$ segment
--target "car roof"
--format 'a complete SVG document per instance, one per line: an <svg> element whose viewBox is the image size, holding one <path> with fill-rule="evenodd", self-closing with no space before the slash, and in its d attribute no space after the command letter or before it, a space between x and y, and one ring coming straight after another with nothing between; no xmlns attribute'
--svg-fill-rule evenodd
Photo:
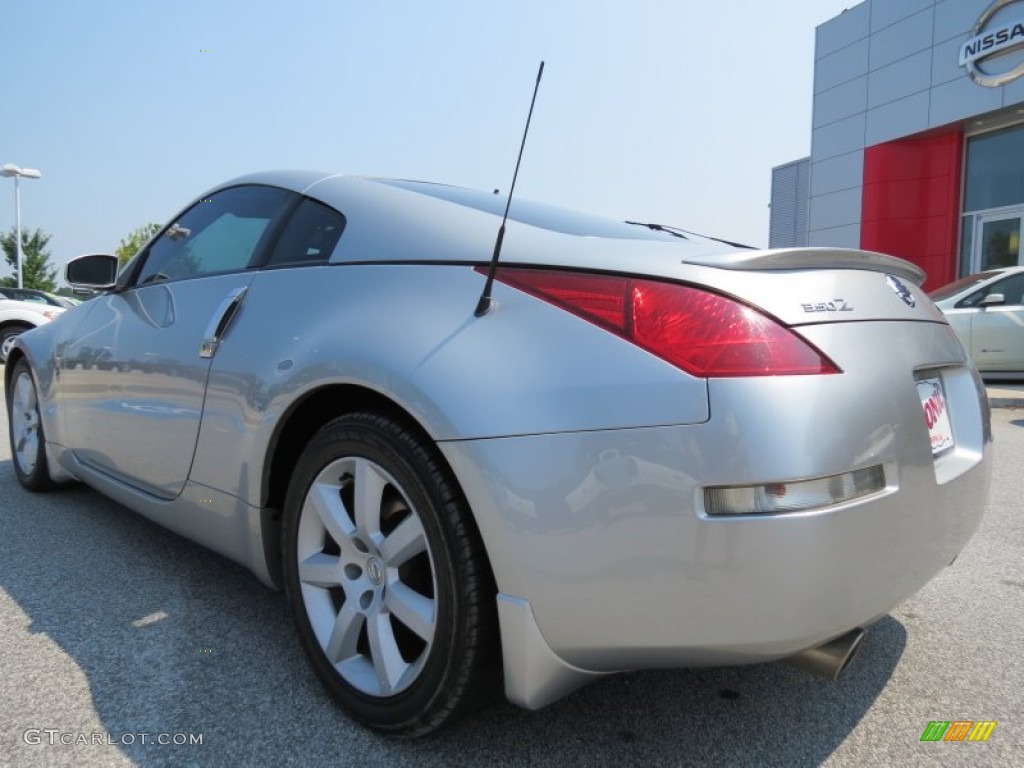
<svg viewBox="0 0 1024 768"><path fill-rule="evenodd" d="M417 181L297 170L282 170L249 174L232 179L206 192L204 197L229 187L245 184L265 184L284 188L319 200L346 215L346 229L330 261L353 263L371 261L486 262L491 256L506 197L456 186ZM517 195L512 201L501 259L503 263L536 263L539 254L544 254L544 263L574 265L584 258L594 267L621 268L625 254L637 267L645 254L659 261L694 262L746 251L699 236L675 237L643 227L528 200Z"/></svg>

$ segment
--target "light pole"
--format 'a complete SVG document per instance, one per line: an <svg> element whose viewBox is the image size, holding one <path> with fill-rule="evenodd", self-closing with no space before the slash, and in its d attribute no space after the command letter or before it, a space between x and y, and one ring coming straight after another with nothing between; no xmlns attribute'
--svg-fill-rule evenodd
<svg viewBox="0 0 1024 768"><path fill-rule="evenodd" d="M20 212L20 194L19 181L20 177L33 178L41 178L41 173L37 169L21 168L13 164L4 164L0 170L0 176L7 177L13 177L15 181L16 237L15 247L16 251L17 277L17 288L23 288L21 231Z"/></svg>

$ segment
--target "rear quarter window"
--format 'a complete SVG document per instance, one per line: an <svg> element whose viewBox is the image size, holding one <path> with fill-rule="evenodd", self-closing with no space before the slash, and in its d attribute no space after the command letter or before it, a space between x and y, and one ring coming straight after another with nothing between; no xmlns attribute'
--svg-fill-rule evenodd
<svg viewBox="0 0 1024 768"><path fill-rule="evenodd" d="M345 217L337 211L315 200L304 199L286 223L267 263L267 267L294 265L327 263L339 241L345 227Z"/></svg>

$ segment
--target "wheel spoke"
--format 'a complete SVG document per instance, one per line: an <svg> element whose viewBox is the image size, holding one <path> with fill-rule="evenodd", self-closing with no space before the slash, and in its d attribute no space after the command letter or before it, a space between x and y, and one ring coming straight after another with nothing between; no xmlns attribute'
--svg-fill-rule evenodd
<svg viewBox="0 0 1024 768"><path fill-rule="evenodd" d="M21 371L16 379L12 396L11 421L11 430L14 454L18 465L23 473L30 474L35 470L40 446L39 435L39 422L34 384L29 374Z"/></svg>
<svg viewBox="0 0 1024 768"><path fill-rule="evenodd" d="M386 485L386 480L370 462L364 459L357 459L354 478L354 512L356 528L363 536L375 541L379 539L380 533L380 515L384 489Z"/></svg>
<svg viewBox="0 0 1024 768"><path fill-rule="evenodd" d="M17 382L17 392L19 405L24 412L27 413L35 408L34 388L28 374L22 373Z"/></svg>
<svg viewBox="0 0 1024 768"><path fill-rule="evenodd" d="M307 497L308 502L312 504L318 517L330 536L339 544L350 539L355 532L353 523L341 500L339 486L318 482L312 487Z"/></svg>
<svg viewBox="0 0 1024 768"><path fill-rule="evenodd" d="M18 442L16 449L19 464L23 472L27 474L31 474L35 467L38 445L38 441L35 432L26 432Z"/></svg>
<svg viewBox="0 0 1024 768"><path fill-rule="evenodd" d="M409 514L384 540L380 546L380 551L389 567L398 567L414 556L427 550L425 534L420 518L415 514Z"/></svg>
<svg viewBox="0 0 1024 768"><path fill-rule="evenodd" d="M331 663L336 664L357 654L357 646L360 632L365 622L365 616L354 609L347 601L339 613L332 629L331 634L324 651Z"/></svg>
<svg viewBox="0 0 1024 768"><path fill-rule="evenodd" d="M367 625L370 654L383 694L389 694L398 682L408 665L402 658L394 635L389 616L385 613L377 613L367 617Z"/></svg>
<svg viewBox="0 0 1024 768"><path fill-rule="evenodd" d="M435 626L435 601L417 592L404 584L399 582L392 585L388 591L385 604L395 618L426 642L432 642Z"/></svg>
<svg viewBox="0 0 1024 768"><path fill-rule="evenodd" d="M299 563L299 577L302 582L312 586L328 588L338 586L341 580L339 571L341 559L339 557L319 552Z"/></svg>

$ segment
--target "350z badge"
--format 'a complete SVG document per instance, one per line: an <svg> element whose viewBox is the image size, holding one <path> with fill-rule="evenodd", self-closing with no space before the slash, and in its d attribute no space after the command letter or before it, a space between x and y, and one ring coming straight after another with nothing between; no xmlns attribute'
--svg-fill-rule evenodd
<svg viewBox="0 0 1024 768"><path fill-rule="evenodd" d="M838 312L853 311L852 307L848 305L847 301L843 299L834 299L826 302L808 303L802 303L803 311L807 313L832 312Z"/></svg>

